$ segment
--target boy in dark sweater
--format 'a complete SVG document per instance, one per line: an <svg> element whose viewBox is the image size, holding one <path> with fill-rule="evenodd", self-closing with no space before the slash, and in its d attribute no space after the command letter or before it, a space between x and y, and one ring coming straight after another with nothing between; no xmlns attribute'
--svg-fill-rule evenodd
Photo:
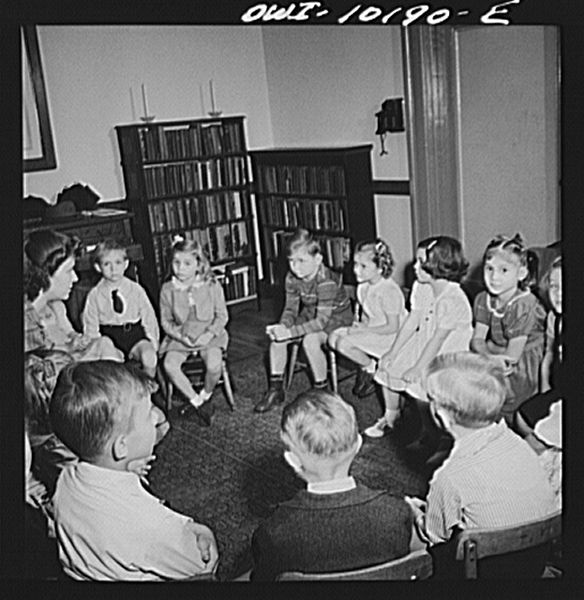
<svg viewBox="0 0 584 600"><path fill-rule="evenodd" d="M287 346L291 340L300 338L313 375L315 388L326 388L327 360L323 347L330 333L339 327L352 325L353 315L349 298L343 286L341 276L324 265L320 244L308 230L298 229L288 243L287 252L290 269L285 280L286 301L279 323L267 326L266 332L270 338L270 385L268 391L255 407L255 412L266 412L275 406L284 402L283 378L287 360Z"/></svg>
<svg viewBox="0 0 584 600"><path fill-rule="evenodd" d="M412 520L409 509L404 500L384 491L372 490L356 482L349 474L350 466L362 443L353 408L338 395L329 391L312 389L301 394L283 410L281 425L281 437L287 449L283 457L307 484L307 489L298 492L294 498L279 505L274 514L258 527L252 538L252 549L254 564L251 581L273 581L278 574L287 571L318 572L335 572L374 565L406 555L409 550Z"/></svg>

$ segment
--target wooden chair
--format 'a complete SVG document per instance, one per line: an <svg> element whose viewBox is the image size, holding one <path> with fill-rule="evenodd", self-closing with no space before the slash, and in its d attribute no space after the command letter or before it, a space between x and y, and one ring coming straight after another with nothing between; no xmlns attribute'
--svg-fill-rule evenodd
<svg viewBox="0 0 584 600"><path fill-rule="evenodd" d="M562 526L561 519L561 510L547 517L521 524L513 527L485 528L466 529L460 532L457 538L456 559L464 562L464 574L467 579L479 579L479 561L487 557L492 557L534 548L560 538Z"/></svg>
<svg viewBox="0 0 584 600"><path fill-rule="evenodd" d="M290 343L291 348L287 366L285 381L286 383L285 388L289 389L292 383L295 373L301 370L309 368L307 364L298 360L298 355L302 342L302 337L299 337L292 340ZM336 361L336 353L331 349L326 347L325 352L326 350L328 361L328 370L331 381L331 385L334 392L337 392L338 388L338 381Z"/></svg>
<svg viewBox="0 0 584 600"><path fill-rule="evenodd" d="M432 559L426 550L417 550L403 557L374 566L341 572L321 573L283 572L277 577L277 581L328 581L371 580L409 580L428 579L432 574L433 570Z"/></svg>
<svg viewBox="0 0 584 600"><path fill-rule="evenodd" d="M203 359L198 355L192 355L183 363L182 368L183 373L188 377L194 387L202 385L205 374L205 365ZM235 403L231 380L228 368L226 352L224 350L221 371L221 376L218 385L222 385L225 397L232 411L235 409ZM171 409L174 389L173 383L166 377L166 389L165 391L167 410ZM159 371L162 371L162 366Z"/></svg>

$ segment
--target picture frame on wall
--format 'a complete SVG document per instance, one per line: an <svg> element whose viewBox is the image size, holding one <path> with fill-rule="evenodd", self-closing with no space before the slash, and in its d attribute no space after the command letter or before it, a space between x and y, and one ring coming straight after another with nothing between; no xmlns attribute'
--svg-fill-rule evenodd
<svg viewBox="0 0 584 600"><path fill-rule="evenodd" d="M22 58L22 167L24 172L31 172L55 169L57 164L45 83L36 27L32 25L23 25L21 29Z"/></svg>

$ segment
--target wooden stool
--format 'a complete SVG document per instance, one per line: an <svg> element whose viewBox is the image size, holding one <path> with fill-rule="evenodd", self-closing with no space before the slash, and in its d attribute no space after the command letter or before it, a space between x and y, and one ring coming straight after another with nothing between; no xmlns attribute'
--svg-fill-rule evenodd
<svg viewBox="0 0 584 600"><path fill-rule="evenodd" d="M198 353L194 355L190 355L181 368L193 386L202 384L204 380L206 370L204 361ZM235 404L232 386L230 376L227 365L226 352L223 350L223 355L221 369L221 376L217 385L222 385L225 397L232 411L234 410ZM174 386L168 375L166 376L166 398L167 410L171 409Z"/></svg>
<svg viewBox="0 0 584 600"><path fill-rule="evenodd" d="M309 366L304 363L297 361L299 349L302 343L302 337L293 339L290 343L291 345L291 350L290 357L288 362L286 378L286 389L290 389L294 375L297 370L305 369ZM331 381L333 391L337 393L338 387L338 382L336 360L335 352L327 346L326 350L328 361L328 369Z"/></svg>

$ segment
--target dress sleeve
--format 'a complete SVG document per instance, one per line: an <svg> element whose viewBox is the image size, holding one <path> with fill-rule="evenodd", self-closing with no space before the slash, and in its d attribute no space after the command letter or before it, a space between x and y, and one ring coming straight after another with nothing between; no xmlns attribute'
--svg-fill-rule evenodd
<svg viewBox="0 0 584 600"><path fill-rule="evenodd" d="M381 307L385 315L401 315L404 309L405 303L403 293L397 284L394 286L388 287L387 293L383 294L382 298Z"/></svg>
<svg viewBox="0 0 584 600"><path fill-rule="evenodd" d="M432 545L449 540L452 535L454 528L462 522L462 502L459 494L448 478L438 474L430 483L427 499L427 505L425 517L425 531Z"/></svg>
<svg viewBox="0 0 584 600"><path fill-rule="evenodd" d="M487 297L487 292L482 291L476 297L474 301L473 310L473 316L476 323L482 323L488 326L490 323L489 311L487 307L486 301Z"/></svg>
<svg viewBox="0 0 584 600"><path fill-rule="evenodd" d="M516 299L507 309L503 318L503 325L508 339L524 336L529 334L536 324L537 316L537 308L536 304L537 300L532 296L526 296Z"/></svg>
<svg viewBox="0 0 584 600"><path fill-rule="evenodd" d="M432 293L431 289L427 286L420 285L416 280L412 286L412 290L410 298L410 302L411 310L414 311L423 310L428 303L429 300L428 291L431 295Z"/></svg>
<svg viewBox="0 0 584 600"><path fill-rule="evenodd" d="M180 336L181 326L175 322L173 315L172 304L172 291L169 284L164 284L160 293L160 309L161 327L166 334L172 337Z"/></svg>
<svg viewBox="0 0 584 600"><path fill-rule="evenodd" d="M46 346L47 342L45 330L39 321L33 308L29 305L25 305L24 312L24 351L26 352Z"/></svg>
<svg viewBox="0 0 584 600"><path fill-rule="evenodd" d="M214 304L214 316L213 320L207 329L215 335L219 335L227 324L229 317L224 292L222 285L216 282L212 287L212 292Z"/></svg>
<svg viewBox="0 0 584 600"><path fill-rule="evenodd" d="M55 314L57 322L61 330L67 335L78 335L78 332L74 328L69 319L66 312L66 307L63 301L58 301L53 303L53 310Z"/></svg>
<svg viewBox="0 0 584 600"><path fill-rule="evenodd" d="M99 328L100 324L99 319L99 311L97 301L97 291L95 287L89 291L82 315L83 330L83 334L91 338L95 338L100 337L100 332Z"/></svg>
<svg viewBox="0 0 584 600"><path fill-rule="evenodd" d="M452 330L456 329L463 320L465 315L470 315L470 306L466 297L463 292L459 288L460 294L454 293L445 295L444 297L438 299L436 306L436 319L437 327L443 329Z"/></svg>

